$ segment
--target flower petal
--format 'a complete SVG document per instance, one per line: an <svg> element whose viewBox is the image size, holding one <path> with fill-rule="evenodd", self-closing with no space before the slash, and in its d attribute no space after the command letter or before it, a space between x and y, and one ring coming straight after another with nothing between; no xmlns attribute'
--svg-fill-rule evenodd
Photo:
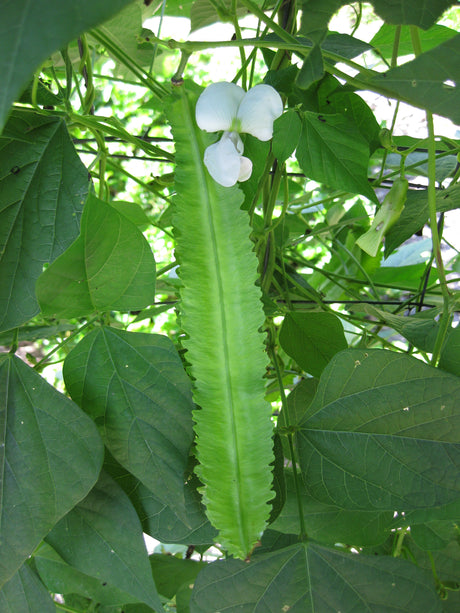
<svg viewBox="0 0 460 613"><path fill-rule="evenodd" d="M282 114L283 108L283 104L280 96L274 88L265 84L259 84L248 91L241 102L239 107L237 116L240 121L240 132L248 133L262 141L266 141L271 139L273 134L273 121Z"/></svg>
<svg viewBox="0 0 460 613"><path fill-rule="evenodd" d="M240 171L238 179L239 182L243 182L248 180L251 177L253 165L251 160L247 157L241 156L240 159Z"/></svg>
<svg viewBox="0 0 460 613"><path fill-rule="evenodd" d="M224 130L230 130L237 115L239 105L245 94L244 90L236 84L227 82L220 82L209 85L200 96L196 105L196 120L199 128L208 132L216 132Z"/></svg>
<svg viewBox="0 0 460 613"><path fill-rule="evenodd" d="M218 142L211 145L205 150L204 158L204 162L212 178L221 185L228 187L235 185L239 178L241 167L241 157L230 137L229 132L224 132L223 136Z"/></svg>

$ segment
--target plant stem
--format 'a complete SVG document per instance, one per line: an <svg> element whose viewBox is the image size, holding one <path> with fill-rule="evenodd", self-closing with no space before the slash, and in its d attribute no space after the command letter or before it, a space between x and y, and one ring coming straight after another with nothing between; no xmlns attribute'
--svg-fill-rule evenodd
<svg viewBox="0 0 460 613"><path fill-rule="evenodd" d="M430 111L426 111L426 116L428 132L428 190L427 190L429 213L429 218L432 240L433 251L435 259L443 301L443 312L439 323L439 327L432 356L431 363L434 367L437 365L444 342L447 335L450 323L450 310L449 306L450 298L444 266L441 251L440 238L437 223L436 196L436 148L433 116ZM417 57L421 52L421 46L419 33L416 26L410 26L410 29L414 53Z"/></svg>
<svg viewBox="0 0 460 613"><path fill-rule="evenodd" d="M304 513L300 485L300 477L297 468L297 464L296 451L294 445L292 432L288 432L287 436L291 457L296 494L300 529L300 539L305 542L308 538L305 524ZM275 350L274 330L271 324L268 331L268 349L271 360L275 370L279 388L282 406L285 417L286 425L288 429L291 427L291 421L289 415L289 409L281 372L277 356Z"/></svg>

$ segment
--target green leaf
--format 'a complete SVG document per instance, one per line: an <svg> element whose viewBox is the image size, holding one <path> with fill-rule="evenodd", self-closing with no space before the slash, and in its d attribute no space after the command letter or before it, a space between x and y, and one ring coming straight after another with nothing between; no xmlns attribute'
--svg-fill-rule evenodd
<svg viewBox="0 0 460 613"><path fill-rule="evenodd" d="M332 545L339 543L344 543L358 547L373 545L383 542L389 537L394 511L352 510L343 509L333 505L320 503L302 490L301 497L306 531L310 538L323 544ZM299 512L297 496L292 470L286 469L285 474L287 490L286 503L277 519L270 525L270 529L287 534L294 534L299 532Z"/></svg>
<svg viewBox="0 0 460 613"><path fill-rule="evenodd" d="M425 523L426 524L416 524L411 527L410 534L415 543L422 549L432 551L444 549L458 534L456 524L451 521L440 521L438 520Z"/></svg>
<svg viewBox="0 0 460 613"><path fill-rule="evenodd" d="M71 396L95 422L107 447L118 462L127 469L155 494L156 498L175 509L185 519L183 485L186 466L193 437L191 385L173 343L166 336L128 332L105 327L90 332L70 353L65 360L63 371L66 386Z"/></svg>
<svg viewBox="0 0 460 613"><path fill-rule="evenodd" d="M456 30L437 24L425 31L421 30L419 33L422 52L427 51L447 40L448 40L457 34ZM394 44L396 27L388 24L383 24L371 41L371 45L378 50L381 55L388 60L391 60ZM409 55L413 55L413 48L410 30L410 26L401 26L398 50L400 56Z"/></svg>
<svg viewBox="0 0 460 613"><path fill-rule="evenodd" d="M322 375L316 396L298 433L298 444L301 468L308 494L322 502L348 509L405 511L433 507L460 499L460 447L457 443L460 435L460 413L457 400L460 389L460 379L429 366L409 356L382 350L347 350L334 357Z"/></svg>
<svg viewBox="0 0 460 613"><path fill-rule="evenodd" d="M126 7L119 12L112 18L97 29L104 33L109 39L122 53L141 66L150 66L152 59L152 49L144 49L139 47L139 40L142 30L142 5L138 2L130 2ZM116 64L115 68L116 74L129 75L133 75L114 57ZM108 52L110 56L110 50Z"/></svg>
<svg viewBox="0 0 460 613"><path fill-rule="evenodd" d="M445 10L457 2L454 0L431 0L428 2L420 2L420 0L372 0L375 11L385 22L392 24L406 24L414 25L426 30L435 23Z"/></svg>
<svg viewBox="0 0 460 613"><path fill-rule="evenodd" d="M155 261L148 243L136 226L114 208L90 194L88 198L82 215L80 235L64 253L44 271L37 282L36 291L42 312L46 315L58 318L68 318L81 317L95 311L120 310L136 310L141 309L153 303L155 294Z"/></svg>
<svg viewBox="0 0 460 613"><path fill-rule="evenodd" d="M178 515L179 510L177 506L169 507L159 500L143 485L134 477L118 464L108 452L105 459L104 467L122 488L129 497L141 521L144 532L163 543L177 543L189 545L211 545L217 535L217 531L212 527L206 516L197 488L202 485L193 473L186 475L186 481L184 487L186 518L182 519Z"/></svg>
<svg viewBox="0 0 460 613"><path fill-rule="evenodd" d="M111 584L159 612L164 612L153 581L139 519L128 498L108 475L101 473L98 483L85 498L60 521L47 536L46 540L67 564L86 574Z"/></svg>
<svg viewBox="0 0 460 613"><path fill-rule="evenodd" d="M181 293L181 323L188 337L184 341L195 382L194 399L201 409L194 412L195 429L197 436L198 475L204 484L203 496L208 516L220 533L219 542L232 554L245 557L258 539L268 519L272 480L270 464L273 460L272 441L271 407L264 399L264 374L266 366L263 337L258 330L264 320L259 288L255 286L257 275L257 261L250 238L248 214L240 209L244 194L236 187L226 189L214 182L204 166L203 153L211 139L195 125L194 108L196 98L188 97L184 86L176 87L168 112L176 144L176 229L178 234L177 251L180 263Z"/></svg>
<svg viewBox="0 0 460 613"><path fill-rule="evenodd" d="M385 254L387 258L398 246L411 237L423 227L429 218L429 212L427 190L409 190L405 206L399 219L385 237ZM444 190L438 191L436 197L436 207L439 213L460 208L460 185L455 185Z"/></svg>
<svg viewBox="0 0 460 613"><path fill-rule="evenodd" d="M280 332L279 339L281 346L287 354L293 358L302 369L318 378L333 356L340 351L347 348L347 344L344 334L343 327L339 319L331 313L315 312L292 312L288 313L284 319Z"/></svg>
<svg viewBox="0 0 460 613"><path fill-rule="evenodd" d="M211 564L198 575L190 603L190 613L208 613L214 611L253 613L278 613L285 610L294 613L349 613L360 611L420 613L440 613L441 605L434 589L430 584L429 576L412 564L402 559L349 554L312 544L298 544L272 553L255 556L249 564L238 560L225 560Z"/></svg>
<svg viewBox="0 0 460 613"><path fill-rule="evenodd" d="M297 147L297 159L302 169L309 178L322 183L330 187L364 195L372 201L377 202L375 193L368 183L367 172L369 157L369 146L355 125L351 123L347 117L337 114L326 115L305 111L302 118L302 129L299 143Z"/></svg>
<svg viewBox="0 0 460 613"><path fill-rule="evenodd" d="M15 109L0 140L0 331L19 326L37 314L39 309L35 294L35 282L43 270L43 265L52 261L64 251L78 235L81 212L88 190L88 173L78 157L62 119L41 116L29 111Z"/></svg>
<svg viewBox="0 0 460 613"><path fill-rule="evenodd" d="M91 576L80 571L65 562L49 544L42 543L33 558L36 567L41 579L50 592L62 594L78 594L105 606L121 605L139 601L126 592L120 590L117 586Z"/></svg>
<svg viewBox="0 0 460 613"><path fill-rule="evenodd" d="M301 128L301 122L298 113L292 109L287 109L274 123L274 131L272 144L273 152L279 163L282 163L288 159L297 147Z"/></svg>
<svg viewBox="0 0 460 613"><path fill-rule="evenodd" d="M316 44L311 49L308 55L304 60L301 68L297 76L296 83L301 89L307 89L309 86L318 81L324 76L324 72L323 59L320 45Z"/></svg>
<svg viewBox="0 0 460 613"><path fill-rule="evenodd" d="M320 110L332 114L338 113L346 117L357 129L369 146L371 154L380 146L379 137L380 127L372 111L365 101L358 95L352 92L336 91L331 94L323 95L321 89L319 90L320 96Z"/></svg>
<svg viewBox="0 0 460 613"><path fill-rule="evenodd" d="M324 38L327 32L329 22L333 15L342 5L346 3L346 0L304 0L302 3L302 18L299 32L312 40L316 43L320 43Z"/></svg>
<svg viewBox="0 0 460 613"><path fill-rule="evenodd" d="M149 558L154 579L159 593L168 598L173 598L181 586L185 583L193 583L197 575L203 568L207 567L208 562L200 562L189 559L180 559L170 555L158 554L152 554Z"/></svg>
<svg viewBox="0 0 460 613"><path fill-rule="evenodd" d="M457 327L449 330L448 335L442 349L438 366L447 371L460 377L460 328L457 323Z"/></svg>
<svg viewBox="0 0 460 613"><path fill-rule="evenodd" d="M416 347L424 351L429 352L433 351L439 326L435 318L440 314L441 309L437 308L426 310L411 316L404 316L386 312L371 305L363 305L362 308L365 312L378 318L378 320L394 329Z"/></svg>
<svg viewBox="0 0 460 613"><path fill-rule="evenodd" d="M85 496L96 481L101 466L103 450L101 440L93 423L72 401L58 392L33 370L15 356L8 355L0 357L0 475L0 540L2 544L2 554L0 564L0 585L10 578L57 521Z"/></svg>
<svg viewBox="0 0 460 613"><path fill-rule="evenodd" d="M4 613L56 613L56 607L47 590L27 563L25 563L9 580L0 590L0 610Z"/></svg>
<svg viewBox="0 0 460 613"><path fill-rule="evenodd" d="M2 2L2 19L0 29L0 72L3 76L0 98L0 133L5 123L10 106L19 95L36 69L55 51L63 47L69 42L83 32L97 25L113 15L133 0L81 0L77 3L66 3L64 11L61 0L49 0L45 3L25 0L18 0L14 2Z"/></svg>
<svg viewBox="0 0 460 613"><path fill-rule="evenodd" d="M389 97L394 96L404 101L432 112L449 118L456 124L460 124L460 109L458 89L457 85L460 81L460 33L456 36L442 43L436 47L420 55L413 60L402 65L391 69L372 78L370 84L385 89Z"/></svg>

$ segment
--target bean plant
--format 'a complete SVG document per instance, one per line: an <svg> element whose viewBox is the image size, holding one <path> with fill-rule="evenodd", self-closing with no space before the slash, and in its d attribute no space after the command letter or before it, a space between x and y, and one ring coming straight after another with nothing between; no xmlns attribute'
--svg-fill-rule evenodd
<svg viewBox="0 0 460 613"><path fill-rule="evenodd" d="M460 200L460 44L458 2L450 0L373 0L369 3L334 0L83 0L79 2L0 0L0 473L0 611L15 613L81 612L276 613L452 613L460 609L460 357L458 236L451 234ZM162 25L177 17L188 18L192 37L163 37ZM227 48L229 77L211 74L207 61Z"/></svg>

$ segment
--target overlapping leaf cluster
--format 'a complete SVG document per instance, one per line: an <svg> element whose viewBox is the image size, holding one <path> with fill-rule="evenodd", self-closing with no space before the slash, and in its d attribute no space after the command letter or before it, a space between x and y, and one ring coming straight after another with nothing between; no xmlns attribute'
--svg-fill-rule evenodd
<svg viewBox="0 0 460 613"><path fill-rule="evenodd" d="M0 610L37 613L59 610L125 612L176 610L180 612L246 611L255 613L353 611L454 612L459 608L460 430L460 329L457 325L459 255L454 244L446 258L438 243L453 211L460 208L457 132L439 138L429 127L433 112L460 124L460 33L440 23L444 11L457 4L448 0L372 0L372 9L383 23L371 40L329 31L330 18L346 3L341 0L275 4L167 0L162 7L138 0L88 0L67 4L53 0L46 3L0 2L0 68L0 333L0 459ZM243 147L254 164L251 179L235 188L221 188L206 173L202 152L211 139L194 124L193 107L202 88L193 83L199 51L221 45L240 47L239 81L245 88L262 81L276 88L286 105L269 144L247 136ZM232 42L164 41L141 24L158 10L169 16L190 17L192 30L224 20L235 24ZM400 216L369 257L358 245L391 184L401 175L409 180L409 192ZM428 120L427 139L379 124L362 91L422 108ZM137 85L140 100L125 117L106 116L119 82ZM173 304L179 316L171 338L157 332L156 316ZM159 266L156 240L166 236L177 248L177 259ZM63 381L48 382L41 369L54 358L63 364ZM127 124L147 109L155 119L135 135ZM179 71L174 76L161 73L164 57L173 52ZM256 29L242 32L237 20L249 12L259 21ZM155 169L146 171L124 163L144 156ZM143 533L164 544L149 557ZM171 122L175 151L165 143L165 121ZM43 357L19 358L21 345ZM123 203L130 188L143 202ZM357 20L364 18L362 3L353 3Z"/></svg>

